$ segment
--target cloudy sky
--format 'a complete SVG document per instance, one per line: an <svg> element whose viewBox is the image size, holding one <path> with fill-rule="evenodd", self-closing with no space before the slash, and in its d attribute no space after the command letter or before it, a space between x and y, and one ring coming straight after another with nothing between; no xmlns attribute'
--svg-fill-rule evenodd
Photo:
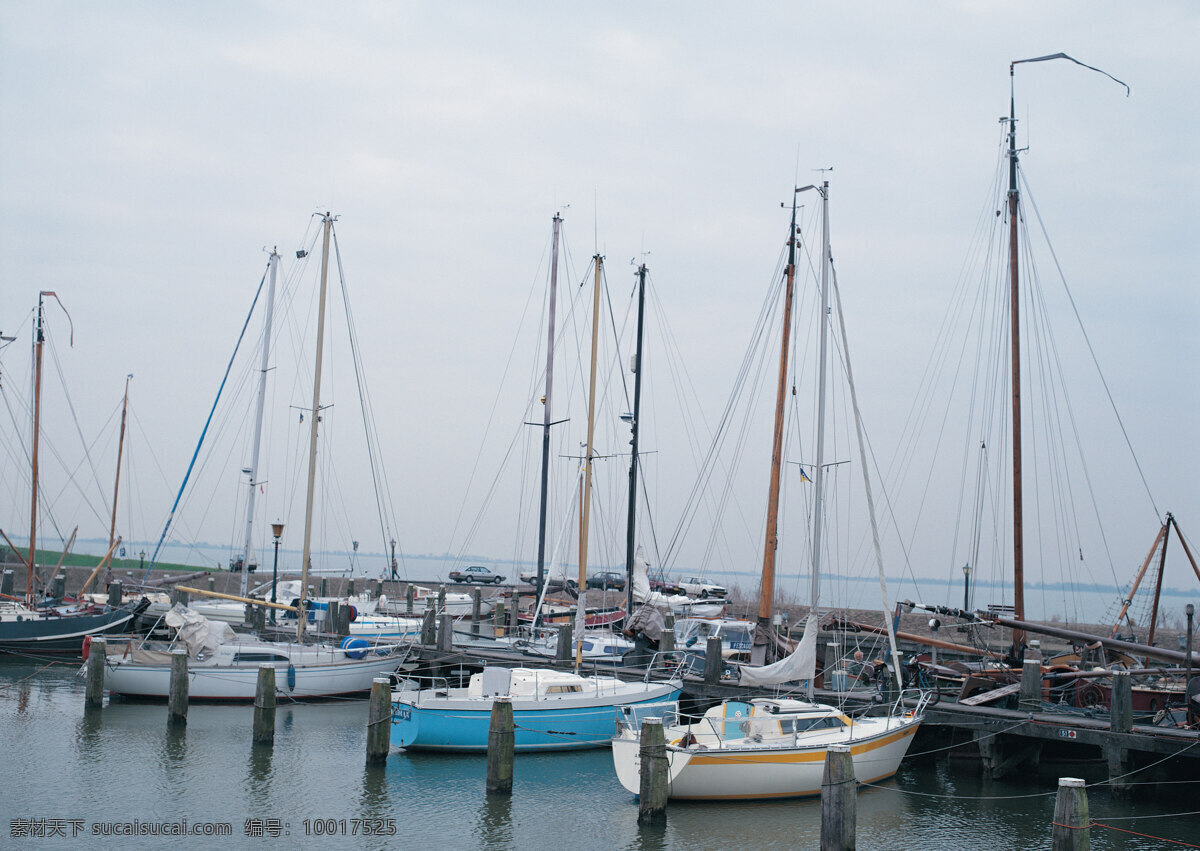
<svg viewBox="0 0 1200 851"><path fill-rule="evenodd" d="M75 348L68 348L61 314L51 313L57 354L74 402L46 412L64 467L78 466L82 441L94 441L96 480L111 478L112 415L129 372L142 462L130 538L154 539L162 525L265 264L264 246L277 245L290 260L317 210L334 211L403 551L525 557L504 501L482 510L484 492L523 416L539 353L515 335L539 323L551 215L563 212L573 290L600 251L620 318L632 284L631 257L644 258L698 406L714 421L728 398L787 233L780 201L830 167L833 242L864 411L881 468L895 453L988 201L1009 93L1009 61L1063 51L1130 84L1132 97L1110 80L1064 61L1017 68L1017 105L1024 171L1154 499L1151 503L1119 435L1094 438L1091 484L1104 511L1117 574L1137 569L1163 511L1174 511L1186 531L1200 523L1197 379L1197 254L1200 13L1189 3L766 3L735 7L716 3L8 3L0 4L0 331L20 337L0 359L5 394L27 398L29 321L39 290L56 290L74 320ZM672 448L687 441L658 427L652 442L661 464L653 495L661 535L669 537L691 489L694 457L666 482ZM16 446L21 411L3 412L5 486L0 513L6 531L29 523ZM907 535L917 575L944 575L953 559L937 541L955 521L928 511ZM345 516L376 516L368 484L343 469L339 487ZM957 471L896 496L904 527L929 493L958 493ZM209 542L230 538L233 510L212 507L189 530ZM524 378L490 427L510 352ZM102 511L77 510L82 537L106 536ZM1080 399L1079 421L1112 419L1107 401ZM274 399L285 412L305 395L293 388ZM62 496L60 525L72 526L72 497ZM357 535L377 551L378 523ZM729 558L759 559L761 543ZM1042 278L1058 278L1047 254Z"/></svg>

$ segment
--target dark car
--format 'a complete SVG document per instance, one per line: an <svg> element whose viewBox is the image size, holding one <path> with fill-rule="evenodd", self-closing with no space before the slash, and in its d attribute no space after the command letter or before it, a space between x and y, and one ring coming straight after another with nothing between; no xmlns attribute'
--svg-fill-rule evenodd
<svg viewBox="0 0 1200 851"><path fill-rule="evenodd" d="M671 595L682 595L685 593L681 586L675 583L662 579L651 579L650 584L651 590L664 594Z"/></svg>
<svg viewBox="0 0 1200 851"><path fill-rule="evenodd" d="M473 565L465 568L461 571L451 571L448 578L457 583L480 583L485 584L492 583L497 585L503 582L506 577L492 572L488 567Z"/></svg>
<svg viewBox="0 0 1200 851"><path fill-rule="evenodd" d="M594 574L588 577L586 583L588 588L624 590L626 583L626 579L623 573L615 571L607 571Z"/></svg>

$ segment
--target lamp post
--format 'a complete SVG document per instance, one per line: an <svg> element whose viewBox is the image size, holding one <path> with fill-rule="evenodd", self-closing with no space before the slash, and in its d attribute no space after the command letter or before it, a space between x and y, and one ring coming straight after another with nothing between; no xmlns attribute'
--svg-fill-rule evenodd
<svg viewBox="0 0 1200 851"><path fill-rule="evenodd" d="M391 580L397 580L397 563L395 553L396 541L393 537L390 541L391 551Z"/></svg>
<svg viewBox="0 0 1200 851"><path fill-rule="evenodd" d="M970 578L971 568L969 563L963 565L964 581L964 604L963 608L965 612L970 612L970 599L969 595L970 589Z"/></svg>
<svg viewBox="0 0 1200 851"><path fill-rule="evenodd" d="M145 551L143 549L139 554L139 569L140 571L144 570Z"/></svg>
<svg viewBox="0 0 1200 851"><path fill-rule="evenodd" d="M274 559L272 575L271 602L276 604L277 600L276 592L278 568L278 555L281 537L284 527L283 522L276 522L272 524L272 532L274 539ZM276 622L276 609L272 606L270 616L270 621L273 627Z"/></svg>
<svg viewBox="0 0 1200 851"><path fill-rule="evenodd" d="M1191 671L1193 627L1194 605L1189 602L1185 607L1185 612L1187 620L1187 626L1186 649L1187 653L1186 660L1186 675L1184 687L1185 699L1186 701L1191 681Z"/></svg>

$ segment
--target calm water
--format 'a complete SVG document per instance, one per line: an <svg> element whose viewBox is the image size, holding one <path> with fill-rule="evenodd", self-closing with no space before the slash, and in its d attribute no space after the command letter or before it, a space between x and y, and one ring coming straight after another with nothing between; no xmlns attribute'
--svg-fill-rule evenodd
<svg viewBox="0 0 1200 851"><path fill-rule="evenodd" d="M484 757L393 753L384 768L365 768L366 702L279 706L274 749L251 747L251 707L193 705L185 732L167 731L165 705L115 702L96 714L83 711L84 686L75 665L0 658L0 817L0 848L112 847L151 848L182 840L150 836L95 836L105 822L222 822L231 825L229 837L187 836L181 848L222 848L331 845L317 830L330 827L340 846L401 849L417 843L445 848L727 848L751 845L764 848L817 848L819 833L819 801L721 804L671 804L665 828L638 829L636 800L617 784L608 751L518 756L512 798L486 797ZM985 783L975 762L926 758L907 761L897 778L881 788L861 789L858 800L858 845L865 849L1049 848L1055 775L1076 775L1080 766L1046 768L1044 777ZM1140 833L1200 843L1200 816L1169 815L1197 809L1194 785L1184 784L1191 792L1152 802L1114 803L1102 789L1089 790L1092 818ZM1168 847L1160 841L1093 828L1093 849L1146 849ZM21 819L59 819L67 838L24 838L11 835ZM363 820L385 827L392 818L396 836L351 836ZM252 830L262 827L266 836L246 836L247 820Z"/></svg>

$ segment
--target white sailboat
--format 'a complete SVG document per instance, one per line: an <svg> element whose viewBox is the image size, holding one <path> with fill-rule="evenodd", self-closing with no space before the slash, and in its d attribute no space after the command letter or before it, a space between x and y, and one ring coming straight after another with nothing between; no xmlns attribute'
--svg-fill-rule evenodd
<svg viewBox="0 0 1200 851"><path fill-rule="evenodd" d="M105 678L107 687L115 694L149 698L166 698L169 692L171 651L185 648L189 656L189 693L192 698L220 700L253 700L258 666L272 663L277 671L277 688L281 694L298 697L327 697L368 691L374 678L392 673L398 665L389 645L373 649L362 638L347 638L339 646L303 643L307 617L296 618L296 642L275 642L237 635L225 624L212 624L204 618L179 607L168 615L168 625L177 630L172 641L135 641L124 653L107 655ZM297 609L305 613L315 489L317 434L319 419L327 276L333 217L327 212L323 217L323 242L309 452L308 484L302 568Z"/></svg>
<svg viewBox="0 0 1200 851"><path fill-rule="evenodd" d="M792 208L787 271L783 337L778 388L760 610L753 650L759 664L741 667L741 684L763 686L805 681L809 699L772 698L725 701L709 709L697 722L679 718L676 707L627 707L612 746L615 771L623 787L636 794L640 788L640 720L649 714L663 714L669 770L668 795L675 799L726 800L820 795L826 753L832 745L846 745L851 749L855 775L861 782L875 782L895 774L921 722L920 710L901 711L899 703L890 716L851 718L837 707L813 702L818 624L821 517L829 283L828 183L796 190L814 189L822 196L822 231L820 341L813 534L812 605L803 636L791 653L769 665L762 665L769 644L778 646L771 624L783 416L791 306L795 273L796 203Z"/></svg>

